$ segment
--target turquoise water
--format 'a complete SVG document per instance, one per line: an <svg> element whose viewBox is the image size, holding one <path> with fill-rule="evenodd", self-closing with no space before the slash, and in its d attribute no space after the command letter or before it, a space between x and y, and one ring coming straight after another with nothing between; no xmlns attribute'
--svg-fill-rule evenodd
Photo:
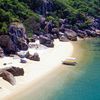
<svg viewBox="0 0 100 100"><path fill-rule="evenodd" d="M17 96L16 100L100 100L100 40L98 39L89 39L89 40L74 42L74 46L76 46L76 49L73 51L76 53L72 55L77 58L78 65L74 67L69 67L71 66L65 67L67 66L62 66L56 71L49 75L41 81L36 83L37 84L37 88L36 85L31 86L27 91L29 92L22 93L22 95L21 96Z"/></svg>

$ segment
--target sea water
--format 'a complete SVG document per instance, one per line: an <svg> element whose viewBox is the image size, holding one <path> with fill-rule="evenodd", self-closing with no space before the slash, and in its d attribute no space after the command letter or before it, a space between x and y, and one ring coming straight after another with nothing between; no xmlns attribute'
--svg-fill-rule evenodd
<svg viewBox="0 0 100 100"><path fill-rule="evenodd" d="M34 84L23 93L15 97L17 98L13 100L100 100L100 39L98 38L94 39L90 39L82 40L73 43L74 45L74 52L73 56L76 57L77 61L78 64L75 66L67 66L63 65L59 67L56 71L52 72L52 74L50 74L45 78L38 82L37 83L36 85Z"/></svg>

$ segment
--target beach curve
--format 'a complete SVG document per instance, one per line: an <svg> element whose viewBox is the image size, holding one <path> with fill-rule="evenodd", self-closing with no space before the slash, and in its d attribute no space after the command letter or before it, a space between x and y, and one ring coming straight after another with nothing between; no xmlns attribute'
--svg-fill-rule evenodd
<svg viewBox="0 0 100 100"><path fill-rule="evenodd" d="M51 72L55 69L58 68L58 67L62 62L64 60L68 57L71 57L73 53L73 48L74 50L72 43L70 42L60 42L57 40L54 41L55 47L53 48L49 48L41 52L38 51L40 50L36 51L41 54L39 54L40 56L41 60L40 62L30 61L29 59L27 64L23 64L19 63L19 61L14 62L13 60L14 59L10 58L9 57L10 61L13 61L13 63L17 63L15 65L17 64L17 66L21 66L23 69L24 67L25 75L20 77L16 77L16 84L15 86L11 86L10 84L0 78L0 84L2 88L1 90L0 88L0 93L1 97L0 97L1 99L0 100L8 100L8 97L11 100L13 100L9 97L11 97L27 87L31 83L36 81ZM32 54L32 50L28 50L31 51ZM0 62L2 61L1 59Z"/></svg>

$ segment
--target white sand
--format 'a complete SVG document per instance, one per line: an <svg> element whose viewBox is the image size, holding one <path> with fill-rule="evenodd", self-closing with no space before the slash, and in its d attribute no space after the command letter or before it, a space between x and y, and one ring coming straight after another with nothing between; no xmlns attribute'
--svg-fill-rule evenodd
<svg viewBox="0 0 100 100"><path fill-rule="evenodd" d="M44 49L40 50L35 50L31 49L29 50L32 55L34 52L38 52L40 56L41 61L39 62L31 61L27 59L27 63L26 64L22 64L20 63L20 59L18 58L13 59L12 57L5 57L2 59L0 59L0 68L9 67L12 65L15 65L13 66L24 68L25 73L24 76L15 77L16 79L16 85L13 86L9 84L9 83L5 81L1 78L0 79L0 87L2 87L2 89L0 89L0 100L8 100L6 99L8 98L4 99L4 97L10 96L23 89L28 86L29 86L30 83L35 81L41 78L45 75L46 75L51 72L55 69L58 68L58 67L62 62L64 60L68 57L71 57L73 52L73 46L71 42L65 42L67 43L61 42L60 42L57 40L55 40L54 45L55 43L55 47L54 48L50 48L43 50ZM5 66L2 64L5 63L5 62L9 64Z"/></svg>

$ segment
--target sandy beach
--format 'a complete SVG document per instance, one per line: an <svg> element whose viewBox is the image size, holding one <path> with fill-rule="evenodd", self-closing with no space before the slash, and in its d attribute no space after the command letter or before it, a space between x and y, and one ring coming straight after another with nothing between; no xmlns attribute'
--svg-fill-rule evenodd
<svg viewBox="0 0 100 100"><path fill-rule="evenodd" d="M20 63L20 59L16 57L15 58L11 57L5 57L1 59L0 57L0 68L8 67L13 66L19 67L23 68L25 73L24 76L15 77L16 79L16 85L13 86L9 84L9 83L5 81L1 78L0 79L0 88L1 86L0 93L0 100L8 100L7 97L17 93L18 92L19 92L23 89L24 89L29 86L30 83L35 82L43 77L43 76L48 75L48 73L52 72L54 69L58 68L58 67L62 62L64 60L68 57L71 57L73 53L73 46L71 42L59 42L59 40L55 40L54 42L55 46L54 48L48 48L37 50L35 50L31 48L30 47L29 52L32 54L34 54L34 52L40 53L39 54L41 60L39 61L41 62L37 62L26 59L27 61L27 63L25 64ZM9 63L5 66L3 64L5 63Z"/></svg>

